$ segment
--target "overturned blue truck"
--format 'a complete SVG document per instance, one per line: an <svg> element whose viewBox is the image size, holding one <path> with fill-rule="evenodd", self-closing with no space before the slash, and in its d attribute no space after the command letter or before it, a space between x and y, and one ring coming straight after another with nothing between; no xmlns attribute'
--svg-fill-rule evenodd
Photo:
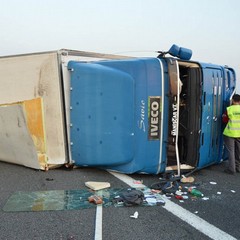
<svg viewBox="0 0 240 240"><path fill-rule="evenodd" d="M0 109L23 103L23 120L26 124L26 130L33 141L32 147L36 150L35 158L36 164L32 165L31 159L26 163L19 162L16 158L12 160L7 153L0 155L1 160L24 165L28 167L43 169L59 166L63 164L71 164L82 167L94 167L126 173L139 173L154 174L163 173L169 170L180 172L203 168L213 164L219 163L223 160L222 113L228 105L236 87L236 78L234 70L226 66L208 64L190 60L192 54L191 50L173 45L168 52L159 52L157 57L145 58L137 58L102 54L98 54L69 50L13 56L6 58L11 63L17 64L18 60L24 65L24 69L31 68L26 66L23 57L32 64L36 59L36 63L33 67L36 71L32 78L28 76L13 80L19 84L18 89L23 86L25 93L18 97L7 97L0 102ZM31 130L28 123L33 121L24 103L36 98L41 98L39 109L43 114L37 124L33 125L43 129L42 134L36 134L36 128ZM0 80L2 85L8 81L8 91L16 91L6 78ZM31 81L35 82L27 91L24 87ZM5 64L6 57L0 57L0 66ZM6 139L3 130L0 138ZM39 150L39 141L44 147ZM26 74L20 67L21 74ZM39 61L37 56L44 58ZM31 154L26 157L31 158Z"/></svg>

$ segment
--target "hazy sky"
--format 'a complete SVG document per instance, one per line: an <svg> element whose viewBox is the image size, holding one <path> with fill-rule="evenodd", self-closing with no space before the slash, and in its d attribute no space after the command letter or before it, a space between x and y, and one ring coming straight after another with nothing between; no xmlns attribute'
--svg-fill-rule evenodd
<svg viewBox="0 0 240 240"><path fill-rule="evenodd" d="M203 62L208 62L230 66L234 68L240 82L240 0L63 0L0 0L1 11L0 18L0 56L24 53L54 50L63 48L104 53L116 53L135 56L157 56L153 51L162 50L168 50L173 43L193 50L192 59Z"/></svg>

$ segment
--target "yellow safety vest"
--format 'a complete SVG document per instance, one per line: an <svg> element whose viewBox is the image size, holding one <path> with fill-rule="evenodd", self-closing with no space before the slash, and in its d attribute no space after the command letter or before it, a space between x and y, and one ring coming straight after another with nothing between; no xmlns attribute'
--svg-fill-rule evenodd
<svg viewBox="0 0 240 240"><path fill-rule="evenodd" d="M228 119L229 118L227 125L224 130L223 134L229 137L238 138L240 138L240 105L232 105L227 108Z"/></svg>

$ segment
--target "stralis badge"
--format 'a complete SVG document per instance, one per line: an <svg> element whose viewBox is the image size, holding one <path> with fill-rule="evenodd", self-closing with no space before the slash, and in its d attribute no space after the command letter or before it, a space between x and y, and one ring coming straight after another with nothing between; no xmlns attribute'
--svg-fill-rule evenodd
<svg viewBox="0 0 240 240"><path fill-rule="evenodd" d="M149 97L148 100L148 139L151 140L159 140L160 136L160 129L161 103L161 97L157 96L159 97L154 96L156 97Z"/></svg>

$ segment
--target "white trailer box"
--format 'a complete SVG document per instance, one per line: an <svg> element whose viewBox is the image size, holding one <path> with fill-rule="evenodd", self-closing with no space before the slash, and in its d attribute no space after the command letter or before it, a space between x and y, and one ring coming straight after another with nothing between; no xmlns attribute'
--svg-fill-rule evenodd
<svg viewBox="0 0 240 240"><path fill-rule="evenodd" d="M94 61L104 59L115 59L126 58L118 56L69 50L64 49L57 51L0 57L0 160L3 161L22 165L36 169L46 169L56 167L67 163L71 163L71 157L69 149L69 129L70 125L69 118L69 111L70 107L69 102L70 89L69 80L70 73L67 69L67 64L69 60L90 61Z"/></svg>

